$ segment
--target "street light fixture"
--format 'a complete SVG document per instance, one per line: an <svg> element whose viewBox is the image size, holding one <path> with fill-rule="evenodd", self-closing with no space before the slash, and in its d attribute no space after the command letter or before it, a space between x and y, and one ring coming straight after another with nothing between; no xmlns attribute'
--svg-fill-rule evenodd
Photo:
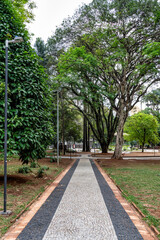
<svg viewBox="0 0 160 240"><path fill-rule="evenodd" d="M5 56L6 54L5 61L5 130L4 147L4 211L2 211L1 210L0 215L10 215L11 213L11 211L7 211L6 205L7 201L7 107L8 95L7 91L8 83L8 49L9 43L18 43L23 41L23 38L21 37L16 36L13 40L6 40L5 43Z"/></svg>

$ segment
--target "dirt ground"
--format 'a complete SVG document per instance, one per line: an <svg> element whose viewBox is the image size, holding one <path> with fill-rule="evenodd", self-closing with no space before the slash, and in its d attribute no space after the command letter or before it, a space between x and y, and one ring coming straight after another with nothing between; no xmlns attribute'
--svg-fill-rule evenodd
<svg viewBox="0 0 160 240"><path fill-rule="evenodd" d="M151 164L154 165L158 165L156 166L160 167L160 160L134 160L136 159L123 160L107 159L98 159L96 161L101 165L99 166L109 168L116 167L114 168L126 167L133 167L139 165L146 165L150 166Z"/></svg>
<svg viewBox="0 0 160 240"><path fill-rule="evenodd" d="M147 156L153 156L151 157L156 156L160 156L160 151L158 152L138 152L124 153L121 155L126 156L131 156L129 157L133 156L137 156L141 157L145 156L149 157ZM97 154L92 154L92 156L99 157L107 156L111 156L114 154L112 153L95 153Z"/></svg>
<svg viewBox="0 0 160 240"><path fill-rule="evenodd" d="M38 187L44 186L44 185L47 181L48 180L54 180L54 179L56 175L57 169L56 170L57 165L56 163L51 163L48 158L42 158L44 159L40 159L38 162L41 166L46 165L44 166L52 167L52 169L54 165L55 169L55 170L51 170L53 171L49 174L43 174L45 175L41 178L35 177L37 176L33 173L29 174L23 174L19 173L10 175L11 174L8 174L7 179L7 185L12 186L14 186L15 187L11 189L9 188L7 192L9 193L13 193L15 195L20 195L22 191L21 190L21 186L27 183L27 188L31 190L31 192L34 188L34 190ZM59 167L64 169L65 168L73 161L68 158L69 159L62 159L60 163ZM3 185L3 175L0 175L0 185ZM8 167L11 165L13 165L13 161L7 163ZM17 163L17 160L14 161Z"/></svg>

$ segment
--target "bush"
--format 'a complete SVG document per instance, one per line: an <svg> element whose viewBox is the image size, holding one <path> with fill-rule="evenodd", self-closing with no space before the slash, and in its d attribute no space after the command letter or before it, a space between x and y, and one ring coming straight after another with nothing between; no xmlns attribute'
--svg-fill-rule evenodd
<svg viewBox="0 0 160 240"><path fill-rule="evenodd" d="M31 168L35 168L39 167L38 163L34 161L32 162L31 162L30 166Z"/></svg>
<svg viewBox="0 0 160 240"><path fill-rule="evenodd" d="M42 166L44 167L40 167L38 170L37 175L38 178L42 178L43 177L46 170L49 170L49 167L47 166Z"/></svg>
<svg viewBox="0 0 160 240"><path fill-rule="evenodd" d="M44 169L41 167L40 167L37 173L37 177L40 178L42 178L44 174Z"/></svg>
<svg viewBox="0 0 160 240"><path fill-rule="evenodd" d="M50 157L50 162L52 162L50 163L57 162L57 158L55 157Z"/></svg>
<svg viewBox="0 0 160 240"><path fill-rule="evenodd" d="M49 170L49 168L50 167L46 166L41 167L45 170Z"/></svg>
<svg viewBox="0 0 160 240"><path fill-rule="evenodd" d="M55 162L56 164L57 160L57 157L51 157L50 160L51 163ZM59 157L59 163L61 161L61 157Z"/></svg>
<svg viewBox="0 0 160 240"><path fill-rule="evenodd" d="M23 166L24 167L20 167L18 170L18 173L26 174L32 171L31 170L28 166Z"/></svg>

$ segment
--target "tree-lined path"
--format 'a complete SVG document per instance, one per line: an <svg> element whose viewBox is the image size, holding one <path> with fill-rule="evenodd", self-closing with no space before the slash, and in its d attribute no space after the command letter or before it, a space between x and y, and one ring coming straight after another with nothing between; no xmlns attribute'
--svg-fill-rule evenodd
<svg viewBox="0 0 160 240"><path fill-rule="evenodd" d="M117 192L115 195L116 186L110 187L108 184L96 165L93 160L89 159L88 155L82 155L81 158L77 160L65 175L54 190L47 199L28 224L16 238L13 237L17 230L14 227L10 234L6 235L4 239L14 239L25 240L29 239L40 240L48 240L55 239L59 240L63 239L67 240L74 239L97 239L115 240L124 239L128 240L155 239L150 234L134 212L124 200L121 205L117 198ZM28 221L22 218L18 221ZM136 220L136 226L133 224Z"/></svg>

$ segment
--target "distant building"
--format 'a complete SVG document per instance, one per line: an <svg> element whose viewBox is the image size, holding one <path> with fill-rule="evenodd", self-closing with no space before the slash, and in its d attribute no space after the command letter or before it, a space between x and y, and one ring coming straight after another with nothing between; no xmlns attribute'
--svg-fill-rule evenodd
<svg viewBox="0 0 160 240"><path fill-rule="evenodd" d="M140 107L136 106L133 107L133 108L129 113L130 116L134 115L135 114L136 114L141 111Z"/></svg>

